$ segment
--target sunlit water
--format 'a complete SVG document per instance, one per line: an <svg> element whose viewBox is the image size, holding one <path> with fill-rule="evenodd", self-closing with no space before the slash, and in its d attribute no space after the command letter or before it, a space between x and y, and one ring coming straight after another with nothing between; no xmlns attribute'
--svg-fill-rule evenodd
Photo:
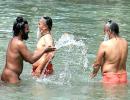
<svg viewBox="0 0 130 100"><path fill-rule="evenodd" d="M17 85L10 85L0 82L0 100L129 100L130 90L130 86L128 82L128 85L106 86L100 83L101 78L100 71L98 75L95 79L90 79L89 75L92 70L92 64L96 55L97 50L100 43L104 39L103 30L103 26L105 22L109 19L115 20L119 24L120 28L120 34L128 40L129 48L130 51L130 28L129 30L130 22L130 0L0 0L0 67L0 73L2 72L5 62L5 54L7 46L9 41L12 36L12 26L16 16L22 15L29 21L30 29L29 39L26 43L29 49L32 51L36 48L37 39L36 41L37 24L39 19L42 15L46 15L52 17L53 21L53 27L52 31L55 43L57 49L56 54L52 62L54 66L54 70L55 70L54 74L47 78L43 77L39 79L36 79L31 76L31 71L32 65L25 62L23 72L21 76L22 82ZM128 74L128 79L130 79L130 58L128 54L127 66Z"/></svg>

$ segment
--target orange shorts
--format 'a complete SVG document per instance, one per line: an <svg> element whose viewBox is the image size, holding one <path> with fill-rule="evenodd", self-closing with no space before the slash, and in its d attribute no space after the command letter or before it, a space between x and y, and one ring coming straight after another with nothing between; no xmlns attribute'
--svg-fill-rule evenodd
<svg viewBox="0 0 130 100"><path fill-rule="evenodd" d="M41 73L44 75L49 75L53 73L53 66L51 62L47 65L47 66L45 70L43 70L45 71ZM35 72L36 69L33 68L32 71L32 73Z"/></svg>
<svg viewBox="0 0 130 100"><path fill-rule="evenodd" d="M124 73L103 73L103 83L127 83L127 72L122 72Z"/></svg>
<svg viewBox="0 0 130 100"><path fill-rule="evenodd" d="M53 67L52 63L49 63L46 68L45 71L44 73L43 71L44 75L49 75L53 73Z"/></svg>

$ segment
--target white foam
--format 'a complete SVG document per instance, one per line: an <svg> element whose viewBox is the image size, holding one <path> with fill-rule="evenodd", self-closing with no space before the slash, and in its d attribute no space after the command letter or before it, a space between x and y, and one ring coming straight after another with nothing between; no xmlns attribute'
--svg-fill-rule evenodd
<svg viewBox="0 0 130 100"><path fill-rule="evenodd" d="M68 46L71 45L81 46L85 46L86 45L82 42L84 41L77 41L74 39L74 35L66 33L64 33L61 37L56 43L55 47L58 49L62 47Z"/></svg>

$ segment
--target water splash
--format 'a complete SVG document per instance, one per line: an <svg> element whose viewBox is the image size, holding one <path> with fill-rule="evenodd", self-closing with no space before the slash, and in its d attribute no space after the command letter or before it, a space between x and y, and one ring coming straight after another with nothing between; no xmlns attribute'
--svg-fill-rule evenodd
<svg viewBox="0 0 130 100"><path fill-rule="evenodd" d="M74 35L66 33L64 33L61 37L56 43L55 47L58 49L62 47L68 46L71 45L81 46L85 46L86 45L82 42L84 41L77 41L74 39Z"/></svg>
<svg viewBox="0 0 130 100"><path fill-rule="evenodd" d="M80 51L82 51L83 59L83 68L85 71L88 67L88 61L89 63L87 56L87 51L86 47L82 47L84 48Z"/></svg>
<svg viewBox="0 0 130 100"><path fill-rule="evenodd" d="M64 51L64 53L66 52L70 53L71 51L73 54L74 50L75 49L70 49L74 46L78 49L76 50L80 50L80 52L81 52L79 56L81 56L82 59L78 62L80 63L79 66L82 62L83 64L83 68L86 69L87 69L88 65L87 53L87 49L84 42L80 40L80 41L75 40L75 39L74 35L66 33L64 33L55 44L56 49L59 50L59 49L64 47L68 47L67 51ZM44 75L37 79L37 82L43 82L47 84L49 83L54 84L62 85L65 84L70 85L71 83L72 75L72 71L71 73L70 67L71 61L68 61L68 59L66 59L63 70L59 73L58 74L57 76L55 75L52 76L47 78L45 75L44 77ZM45 67L46 69L47 64ZM51 61L51 60L52 59L48 60ZM67 58L66 56L65 58ZM64 57L63 58L64 60Z"/></svg>
<svg viewBox="0 0 130 100"><path fill-rule="evenodd" d="M106 33L104 37L104 41L108 41L109 39L109 37L107 33Z"/></svg>

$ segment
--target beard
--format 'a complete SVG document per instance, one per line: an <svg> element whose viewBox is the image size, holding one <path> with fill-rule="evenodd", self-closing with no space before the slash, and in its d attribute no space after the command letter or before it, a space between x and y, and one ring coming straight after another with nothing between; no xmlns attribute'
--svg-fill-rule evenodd
<svg viewBox="0 0 130 100"><path fill-rule="evenodd" d="M23 34L22 37L23 40L27 40L29 37L28 36L28 32L27 32Z"/></svg>
<svg viewBox="0 0 130 100"><path fill-rule="evenodd" d="M41 37L42 36L41 33L40 29L38 27L37 32L37 39L39 40Z"/></svg>
<svg viewBox="0 0 130 100"><path fill-rule="evenodd" d="M108 41L110 39L108 34L106 33L104 37L104 41Z"/></svg>

